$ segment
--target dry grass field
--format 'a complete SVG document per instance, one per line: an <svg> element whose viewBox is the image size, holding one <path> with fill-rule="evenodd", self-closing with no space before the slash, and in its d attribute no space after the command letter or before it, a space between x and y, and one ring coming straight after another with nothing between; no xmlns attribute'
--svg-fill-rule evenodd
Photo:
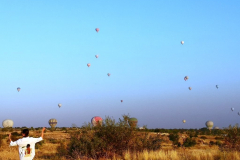
<svg viewBox="0 0 240 160"><path fill-rule="evenodd" d="M221 152L218 147L219 146L213 145L209 145L209 141L216 141L214 136L204 136L207 137L204 142L200 140L200 136L196 138L198 142L196 146L188 148L177 148L173 147L172 142L168 140L167 136L161 137L166 140L162 144L162 149L157 151L147 151L131 153L127 151L122 158L116 156L112 159L139 160L236 160L240 159L240 152ZM63 131L55 131L53 132L47 131L44 137L44 141L39 145L37 145L35 160L42 160L46 159L57 160L63 160L72 159L60 154L59 155L60 150L59 149L60 145L67 145L70 140L70 134ZM18 151L17 147L9 147L9 142L7 137L5 137L2 142L0 150L0 160L18 160ZM41 136L39 131L31 131L29 136L37 137ZM1 132L1 134L7 134L10 132ZM79 159L87 159L84 157L79 157ZM150 137L151 136L155 135L150 133ZM16 131L19 133L21 131Z"/></svg>

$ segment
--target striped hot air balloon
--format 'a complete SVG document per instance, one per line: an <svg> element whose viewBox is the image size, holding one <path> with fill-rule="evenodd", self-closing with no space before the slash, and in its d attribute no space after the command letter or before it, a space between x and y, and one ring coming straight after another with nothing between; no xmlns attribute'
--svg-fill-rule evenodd
<svg viewBox="0 0 240 160"><path fill-rule="evenodd" d="M57 120L55 119L50 119L49 122L49 126L50 124L51 128L55 128L55 127L57 124Z"/></svg>
<svg viewBox="0 0 240 160"><path fill-rule="evenodd" d="M91 122L94 127L98 125L102 126L103 119L101 117L97 116L96 116L92 118L91 121Z"/></svg>

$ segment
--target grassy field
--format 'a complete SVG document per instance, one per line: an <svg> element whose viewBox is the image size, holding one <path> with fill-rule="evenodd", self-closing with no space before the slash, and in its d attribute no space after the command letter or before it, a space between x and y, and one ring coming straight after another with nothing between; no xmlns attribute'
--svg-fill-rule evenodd
<svg viewBox="0 0 240 160"><path fill-rule="evenodd" d="M138 160L236 160L240 159L240 152L221 152L217 145L209 145L210 140L216 142L215 136L204 136L207 137L203 140L201 140L202 135L196 138L197 142L198 142L196 146L189 148L179 148L173 147L172 143L166 135L161 137L165 140L162 144L162 149L158 151L146 151L133 153L127 152L124 154L122 158L116 156L112 159ZM36 145L36 153L35 160L42 160L46 159L57 160L66 160L72 158L64 156L64 151L62 146L66 146L70 140L70 134L63 131L55 131L53 132L47 131L44 137L44 141ZM2 144L0 150L0 160L17 160L19 156L18 155L18 147L9 147L9 142L7 137L2 139ZM41 136L39 131L31 131L29 136L37 137ZM11 132L2 132L0 133L5 135ZM150 136L154 136L154 134L150 132ZM87 159L83 157L79 157L79 159ZM20 138L19 136L14 138ZM19 133L21 131L16 131Z"/></svg>

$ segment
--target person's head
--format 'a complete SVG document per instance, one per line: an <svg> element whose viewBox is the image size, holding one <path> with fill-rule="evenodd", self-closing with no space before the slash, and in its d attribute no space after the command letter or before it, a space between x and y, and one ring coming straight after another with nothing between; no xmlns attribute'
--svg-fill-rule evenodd
<svg viewBox="0 0 240 160"><path fill-rule="evenodd" d="M22 129L22 136L24 137L28 137L29 133L29 130L28 129L24 129L23 131Z"/></svg>

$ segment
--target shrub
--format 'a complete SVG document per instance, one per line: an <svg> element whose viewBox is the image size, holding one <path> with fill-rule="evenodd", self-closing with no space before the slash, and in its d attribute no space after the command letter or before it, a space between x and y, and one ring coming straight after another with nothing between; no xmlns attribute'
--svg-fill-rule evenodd
<svg viewBox="0 0 240 160"><path fill-rule="evenodd" d="M186 139L183 144L184 147L191 147L196 145L196 140L192 138L188 138L190 137L186 138Z"/></svg>
<svg viewBox="0 0 240 160"><path fill-rule="evenodd" d="M232 126L230 125L229 127L224 129L226 134L225 133L224 140L224 144L221 149L222 150L236 151L240 151L240 127L239 129L238 124L234 125L236 126Z"/></svg>
<svg viewBox="0 0 240 160"><path fill-rule="evenodd" d="M173 142L173 145L178 145L179 137L180 136L176 133L172 133L169 135L169 139Z"/></svg>
<svg viewBox="0 0 240 160"><path fill-rule="evenodd" d="M75 159L78 159L81 155L86 157L95 159L104 158L112 158L116 155L121 156L127 151L132 151L155 150L161 148L161 141L159 137L149 137L148 133L137 132L135 128L128 125L127 117L123 116L123 119L119 119L119 122L115 122L115 120L108 117L106 117L102 126L99 125L95 127L91 127L91 124L86 124L82 127L80 131L76 131L71 134L71 141L69 145L68 150L69 155Z"/></svg>

